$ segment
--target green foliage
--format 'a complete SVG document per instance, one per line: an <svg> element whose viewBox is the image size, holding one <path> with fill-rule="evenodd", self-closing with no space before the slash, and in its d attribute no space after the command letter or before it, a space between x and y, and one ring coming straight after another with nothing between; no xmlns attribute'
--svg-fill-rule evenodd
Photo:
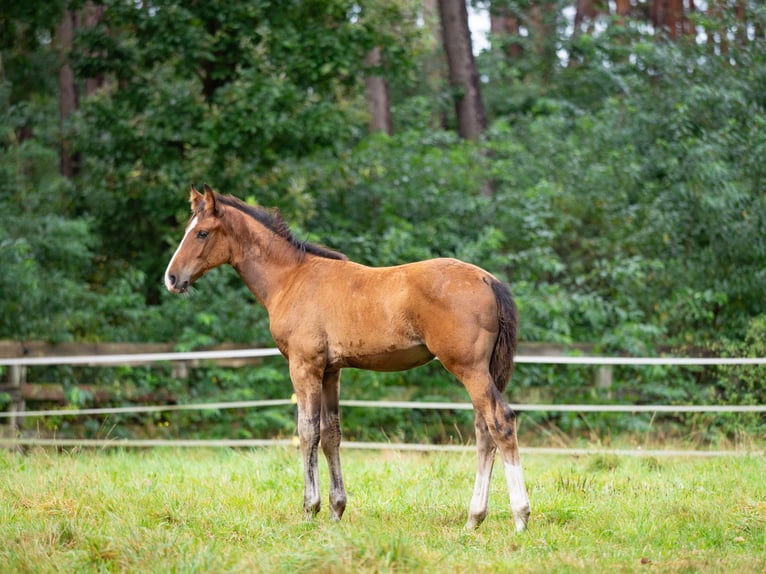
<svg viewBox="0 0 766 574"><path fill-rule="evenodd" d="M619 75L624 89L594 97L593 90L587 109L573 101L570 91L588 83L592 68L567 71L568 85L566 91L553 81L544 99L554 107L510 109L490 130L490 143L497 166L496 192L508 196L518 225L526 225L534 234L518 234L539 241L521 246L539 259L545 269L537 271L533 261L525 260L519 269L534 269L536 283L551 281L602 311L584 315L602 320L595 330L610 331L628 322L643 330L650 324L670 341L698 341L702 332L714 339L742 331L748 315L739 312L745 308L759 314L764 304L761 290L764 255L764 202L759 190L762 167L752 163L752 153L763 146L763 103L746 86L759 76L746 66L729 66L725 59L706 56L703 46L651 45L636 52L635 62L619 62L613 73ZM764 65L762 46L753 43L741 57L756 69ZM534 202L533 215L528 217L521 202ZM662 70L662 75L647 74L645 70Z"/></svg>
<svg viewBox="0 0 766 574"><path fill-rule="evenodd" d="M766 404L766 387L763 383L763 373L761 368L756 365L720 367L720 379L717 390L723 400L733 404ZM741 357L761 357L766 356L766 315L761 315L753 319L750 323L744 341L736 341L721 345L720 351L722 356Z"/></svg>
<svg viewBox="0 0 766 574"><path fill-rule="evenodd" d="M0 274L0 291L2 298L0 305L0 331L8 338L22 339L34 338L65 339L73 336L67 317L70 309L88 305L90 300L85 287L98 241L87 218L73 219L68 215L72 191L71 184L58 175L58 155L35 140L0 147L0 265L3 270ZM9 113L2 118L10 123L22 120Z"/></svg>
<svg viewBox="0 0 766 574"><path fill-rule="evenodd" d="M766 387L762 365L720 366L702 380L710 397L714 400L723 404L740 405L766 405ZM763 436L766 431L766 419L757 413L746 413L739 415L731 415L714 419L702 416L695 417L693 422L703 435L714 437L725 436L745 436L752 434ZM753 318L750 322L745 336L742 340L722 342L716 346L716 351L723 357L766 357L766 314Z"/></svg>
<svg viewBox="0 0 766 574"><path fill-rule="evenodd" d="M493 246L496 231L488 226L489 201L481 196L481 173L483 162L479 150L471 144L459 141L456 136L443 132L406 132L391 138L381 136L369 138L340 156L327 153L299 162L285 162L270 172L263 182L263 194L256 193L257 198L281 198L286 216L309 230L317 239L346 252L352 259L371 265L388 265L438 256L462 256L472 250L478 264L486 259Z"/></svg>
<svg viewBox="0 0 766 574"><path fill-rule="evenodd" d="M257 203L279 207L298 237L328 244L364 264L388 265L435 256L455 256L485 267L511 284L522 316L521 338L528 341L591 342L601 351L644 355L669 347L728 353L758 352L758 318L766 314L766 196L762 193L766 176L766 44L758 34L723 51L698 42L662 42L638 22L605 21L591 31L568 35L562 0L544 15L542 32L526 21L524 35L497 39L479 58L482 94L492 124L479 144L462 142L445 126L449 99L426 25L419 23L420 2L202 2L109 0L99 25L79 29L69 59L78 78L102 77L105 88L81 98L79 111L62 124L58 116L56 76L63 56L51 38L65 8L80 9L83 3L50 2L8 6L0 21L0 338L174 342L180 350L229 341L269 345L268 318L231 269L210 272L187 298L170 297L160 279L188 217L188 184L202 182ZM509 392L561 401L676 402L762 400L763 385L755 372L617 369L613 389L594 391L588 369L527 366L519 369ZM369 398L400 396L465 399L463 391L436 366L401 375L347 373L344 393ZM347 416L351 436L399 428L397 437L454 440L449 421L457 420L458 434L472 432L469 413L420 413L405 426L403 413L352 413ZM394 136L366 135L364 55L379 45L385 60L378 70L392 84ZM155 390L167 385L184 398L243 392L250 379L203 373L224 383L183 389L165 374L126 373L121 381ZM580 432L627 428L646 431L657 419L561 416L535 418L537 423ZM73 146L80 172L72 182L58 176L58 150L63 137ZM285 432L285 419L276 413L266 424L237 421L238 433ZM103 375L59 372L70 389ZM754 30L764 28L764 10L748 6ZM208 417L201 426L223 429L231 413L220 413L220 426ZM525 15L529 2L508 2L512 14ZM741 431L729 423L720 425L725 438ZM507 58L509 41L523 48L516 57ZM704 426L705 418L664 421ZM278 381L283 397L290 391L285 376ZM719 25L698 13L700 25ZM88 403L89 397L71 395L76 403ZM756 430L763 417L751 417Z"/></svg>
<svg viewBox="0 0 766 574"><path fill-rule="evenodd" d="M76 126L76 146L86 162L81 208L93 216L109 257L107 265L112 273L127 260L143 270L147 303L159 304L159 278L164 268L165 252L156 248L174 243L167 231L184 220L184 191L191 182L206 181L221 190L244 193L258 181L259 174L285 158L303 157L321 149L336 149L358 136L363 120L349 91L360 82L365 51L377 41L386 40L386 34L367 28L367 5L342 1L301 3L299 7L278 2L242 2L224 6L204 2L192 4L171 0L156 3L154 11L123 1L110 2L100 25L80 35L74 61L80 75L106 74L119 84L119 89L104 91L84 102ZM384 15L391 20L408 8L404 2ZM406 58L392 53L392 64L407 66ZM352 10L360 11L356 23L348 18Z"/></svg>

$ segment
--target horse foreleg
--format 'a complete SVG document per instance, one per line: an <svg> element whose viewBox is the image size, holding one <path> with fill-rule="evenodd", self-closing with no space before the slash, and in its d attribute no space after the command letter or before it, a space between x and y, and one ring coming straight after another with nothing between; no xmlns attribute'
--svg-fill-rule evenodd
<svg viewBox="0 0 766 574"><path fill-rule="evenodd" d="M296 394L298 407L298 434L302 453L304 474L304 518L309 520L318 513L321 507L318 465L318 450L320 438L321 388L321 378L317 377L310 369L300 366L295 366L291 362L290 372Z"/></svg>
<svg viewBox="0 0 766 574"><path fill-rule="evenodd" d="M475 529L483 522L487 515L491 476L496 452L496 446L491 436L486 422L481 414L477 412L475 416L475 428L478 456L478 463L474 490L470 505L468 519L466 529Z"/></svg>
<svg viewBox="0 0 766 574"><path fill-rule="evenodd" d="M330 480L330 514L333 519L340 520L346 507L346 493L342 474L340 456L341 431L339 407L340 371L326 373L323 380L320 434L321 438L321 446L327 461Z"/></svg>

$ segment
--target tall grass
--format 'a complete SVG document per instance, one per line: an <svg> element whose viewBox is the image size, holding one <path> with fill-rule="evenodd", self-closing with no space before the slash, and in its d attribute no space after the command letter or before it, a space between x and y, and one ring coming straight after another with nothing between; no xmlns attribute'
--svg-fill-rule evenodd
<svg viewBox="0 0 766 574"><path fill-rule="evenodd" d="M476 533L462 530L473 483L474 457L469 454L419 454L344 452L344 467L349 497L348 512L341 523L331 522L325 509L312 523L302 521L302 473L298 454L292 449L261 450L169 450L54 453L41 450L25 455L0 452L0 563L4 572L468 572L766 572L766 460L761 456L712 459L527 456L524 462L533 510L529 532L515 536L500 467L494 475L489 517ZM326 494L327 475L322 476Z"/></svg>

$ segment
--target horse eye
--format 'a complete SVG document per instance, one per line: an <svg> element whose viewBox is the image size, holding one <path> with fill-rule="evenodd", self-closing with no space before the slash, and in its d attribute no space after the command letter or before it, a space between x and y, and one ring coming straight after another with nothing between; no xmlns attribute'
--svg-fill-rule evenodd
<svg viewBox="0 0 766 574"><path fill-rule="evenodd" d="M201 239L205 239L208 235L208 232L206 231L198 231L197 236L197 238Z"/></svg>

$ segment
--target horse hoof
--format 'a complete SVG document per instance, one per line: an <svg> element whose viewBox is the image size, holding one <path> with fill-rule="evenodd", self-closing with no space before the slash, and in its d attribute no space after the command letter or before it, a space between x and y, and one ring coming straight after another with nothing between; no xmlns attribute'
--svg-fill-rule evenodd
<svg viewBox="0 0 766 574"><path fill-rule="evenodd" d="M520 533L526 530L529 519L531 512L531 508L527 505L518 511L513 513L514 517L516 533Z"/></svg>
<svg viewBox="0 0 766 574"><path fill-rule="evenodd" d="M477 529L482 523L486 517L486 513L481 515L475 515L469 516L468 520L465 526L465 531L472 531Z"/></svg>

